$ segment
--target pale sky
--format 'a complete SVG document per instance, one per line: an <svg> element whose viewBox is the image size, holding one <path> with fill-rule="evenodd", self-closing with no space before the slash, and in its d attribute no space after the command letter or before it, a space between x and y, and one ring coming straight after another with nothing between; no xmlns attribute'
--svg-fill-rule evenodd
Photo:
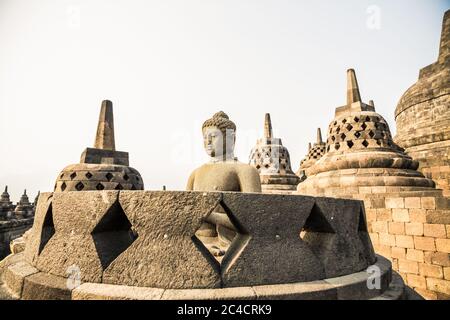
<svg viewBox="0 0 450 320"><path fill-rule="evenodd" d="M321 127L324 133L333 118L335 108L346 103L346 69L355 68L363 101L374 100L378 112L384 116L395 134L394 110L402 93L417 80L419 70L437 59L443 13L450 8L450 0L341 0L317 1L271 0L163 0L159 1L139 0L0 0L0 191L8 184L13 201L18 201L24 187L33 200L37 191L52 191L57 174L67 165L78 162L83 149L93 146L100 106L103 99L113 100L117 150L130 152L130 165L141 173L147 190L160 190L164 184L168 190L184 190L190 172L207 160L202 147L201 124L219 110L225 111L237 125L236 156L247 163L250 150L262 134L264 113L271 113L275 135L289 149L294 172L306 153L308 142L315 141L316 128Z"/></svg>

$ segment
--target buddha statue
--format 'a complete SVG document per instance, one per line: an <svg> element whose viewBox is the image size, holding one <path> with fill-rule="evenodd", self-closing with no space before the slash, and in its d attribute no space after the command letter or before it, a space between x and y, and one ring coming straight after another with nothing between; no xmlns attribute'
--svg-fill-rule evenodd
<svg viewBox="0 0 450 320"><path fill-rule="evenodd" d="M210 161L193 171L189 178L186 189L194 191L228 191L252 193L255 192L261 192L261 185L258 171L253 167L249 165L238 161L234 154L236 126L224 112L220 111L204 122L202 128L205 150L210 158ZM222 207L219 206L208 218L197 232L196 235L216 257L223 255L233 239L235 235L235 230Z"/></svg>

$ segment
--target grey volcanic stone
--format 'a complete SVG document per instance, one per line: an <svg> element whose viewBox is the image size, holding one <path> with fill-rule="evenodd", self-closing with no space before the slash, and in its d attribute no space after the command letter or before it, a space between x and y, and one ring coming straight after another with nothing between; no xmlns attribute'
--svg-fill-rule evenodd
<svg viewBox="0 0 450 320"><path fill-rule="evenodd" d="M360 201L329 198L316 198L315 206L310 217L306 223L303 240L309 244L313 251L324 265L327 278L335 277L347 274L364 269L374 260L374 254L370 250L371 245L366 248L359 235L359 224L360 216L364 214L360 206L364 205ZM367 245L370 239L364 238Z"/></svg>
<svg viewBox="0 0 450 320"><path fill-rule="evenodd" d="M117 202L119 191L89 192L80 192L54 193L52 205L53 218L55 230L55 233L43 248L37 260L37 267L39 270L64 277L68 276L71 269L79 269L81 280L87 282L101 282L103 269L101 261L98 255L96 244L92 235L94 229L112 206ZM110 246L114 246L113 242Z"/></svg>
<svg viewBox="0 0 450 320"><path fill-rule="evenodd" d="M324 278L325 274L321 263L309 248L307 244L300 239L300 232L314 204L314 198L305 196L273 195L269 196L260 194L224 193L222 205L240 233L233 241L222 261L222 275L224 286L228 287L237 286L249 286L266 284L274 284L315 280Z"/></svg>
<svg viewBox="0 0 450 320"><path fill-rule="evenodd" d="M120 203L138 236L135 242L106 269L103 276L103 282L106 283L165 288L215 288L220 287L220 275L218 263L209 252L194 235L201 225L203 220L210 214L221 200L221 193L183 192L172 192L168 191L154 192L140 192L138 197L134 191L121 191L119 198Z"/></svg>

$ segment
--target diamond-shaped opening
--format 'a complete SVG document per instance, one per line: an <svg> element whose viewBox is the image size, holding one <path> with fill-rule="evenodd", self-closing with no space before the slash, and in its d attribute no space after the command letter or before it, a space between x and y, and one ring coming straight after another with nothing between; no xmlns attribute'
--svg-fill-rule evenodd
<svg viewBox="0 0 450 320"><path fill-rule="evenodd" d="M370 143L366 140L365 139L362 143L363 146L367 148L369 144Z"/></svg>
<svg viewBox="0 0 450 320"><path fill-rule="evenodd" d="M71 175L70 173L70 179L73 180L77 175L74 171Z"/></svg>
<svg viewBox="0 0 450 320"><path fill-rule="evenodd" d="M203 245L216 262L221 263L228 263L227 252L234 252L243 246L249 238L248 232L243 228L226 207L223 202L220 202L213 211L207 218L201 229L196 232L195 236ZM239 237L241 241L235 241Z"/></svg>
<svg viewBox="0 0 450 320"><path fill-rule="evenodd" d="M124 174L123 177L124 180L127 181L129 180L129 176L126 174Z"/></svg>
<svg viewBox="0 0 450 320"><path fill-rule="evenodd" d="M371 120L369 116L366 116L366 117L365 121L369 122Z"/></svg>
<svg viewBox="0 0 450 320"><path fill-rule="evenodd" d="M336 132L338 135L340 131L340 127L337 127Z"/></svg>
<svg viewBox="0 0 450 320"><path fill-rule="evenodd" d="M342 138L340 139L344 141L346 137L346 136L343 132L340 137Z"/></svg>
<svg viewBox="0 0 450 320"><path fill-rule="evenodd" d="M64 181L61 185L61 191L65 191L65 190L67 187L66 183Z"/></svg>
<svg viewBox="0 0 450 320"><path fill-rule="evenodd" d="M122 253L136 240L138 236L137 232L133 229L131 224L118 201L116 201L108 210L91 233L101 265L104 270Z"/></svg>
<svg viewBox="0 0 450 320"><path fill-rule="evenodd" d="M380 139L377 139L376 144L377 142L377 145L381 146L382 143Z"/></svg>
<svg viewBox="0 0 450 320"><path fill-rule="evenodd" d="M353 147L354 143L350 140L348 140L347 143L348 147L351 148Z"/></svg>
<svg viewBox="0 0 450 320"><path fill-rule="evenodd" d="M306 221L302 231L306 232L304 233L311 232L332 233L336 233L328 221L319 207L315 204L314 204L309 216L308 217Z"/></svg>
<svg viewBox="0 0 450 320"><path fill-rule="evenodd" d="M55 229L54 225L52 209L52 204L50 204L45 215L45 216L41 232L41 236L39 246L38 255L40 255L42 251L50 239L55 233Z"/></svg>
<svg viewBox="0 0 450 320"><path fill-rule="evenodd" d="M361 127L364 131L367 127L366 123L364 122L361 126Z"/></svg>
<svg viewBox="0 0 450 320"><path fill-rule="evenodd" d="M336 139L334 135L332 137L331 135L331 140L334 142Z"/></svg>
<svg viewBox="0 0 450 320"><path fill-rule="evenodd" d="M78 182L80 183L77 183L75 187L77 191L82 191L84 188L85 187L83 183L82 182Z"/></svg>
<svg viewBox="0 0 450 320"><path fill-rule="evenodd" d="M315 255L321 260L325 262L326 261L327 253L333 245L334 240L336 235L335 231L325 216L320 208L315 204L314 205L309 216L306 221L304 226L300 233L300 237L310 248Z"/></svg>
<svg viewBox="0 0 450 320"><path fill-rule="evenodd" d="M91 179L93 175L89 172L88 171L85 175L87 179Z"/></svg>
<svg viewBox="0 0 450 320"><path fill-rule="evenodd" d="M355 122L359 122L360 119L357 117L355 117L354 120Z"/></svg>
<svg viewBox="0 0 450 320"><path fill-rule="evenodd" d="M350 123L348 124L347 124L346 128L349 132L350 131L354 128L353 127Z"/></svg>
<svg viewBox="0 0 450 320"><path fill-rule="evenodd" d="M375 134L371 129L369 132L369 135L372 139L375 135Z"/></svg>
<svg viewBox="0 0 450 320"><path fill-rule="evenodd" d="M345 119L343 119L342 122L344 124L348 121Z"/></svg>
<svg viewBox="0 0 450 320"><path fill-rule="evenodd" d="M340 146L340 145L341 144L337 143L334 145L335 149L335 150L339 150Z"/></svg>
<svg viewBox="0 0 450 320"><path fill-rule="evenodd" d="M115 188L115 190L123 190L124 188L119 182Z"/></svg>
<svg viewBox="0 0 450 320"><path fill-rule="evenodd" d="M355 137L358 138L362 135L361 134L359 131L356 131L354 134Z"/></svg>
<svg viewBox="0 0 450 320"><path fill-rule="evenodd" d="M108 181L111 181L113 177L113 174L109 172L104 176L106 177Z"/></svg>
<svg viewBox="0 0 450 320"><path fill-rule="evenodd" d="M96 189L100 191L105 189L104 185L102 183L98 183L96 186Z"/></svg>

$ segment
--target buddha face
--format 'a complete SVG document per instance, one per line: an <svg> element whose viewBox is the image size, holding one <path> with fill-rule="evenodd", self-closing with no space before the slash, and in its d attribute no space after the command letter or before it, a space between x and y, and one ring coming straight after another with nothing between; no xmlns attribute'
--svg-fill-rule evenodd
<svg viewBox="0 0 450 320"><path fill-rule="evenodd" d="M211 127L207 127L203 129L204 147L206 152L210 157L215 158L220 158L218 157L227 158L234 158L233 154L235 141L235 134L234 130L227 129L225 135L216 125Z"/></svg>

